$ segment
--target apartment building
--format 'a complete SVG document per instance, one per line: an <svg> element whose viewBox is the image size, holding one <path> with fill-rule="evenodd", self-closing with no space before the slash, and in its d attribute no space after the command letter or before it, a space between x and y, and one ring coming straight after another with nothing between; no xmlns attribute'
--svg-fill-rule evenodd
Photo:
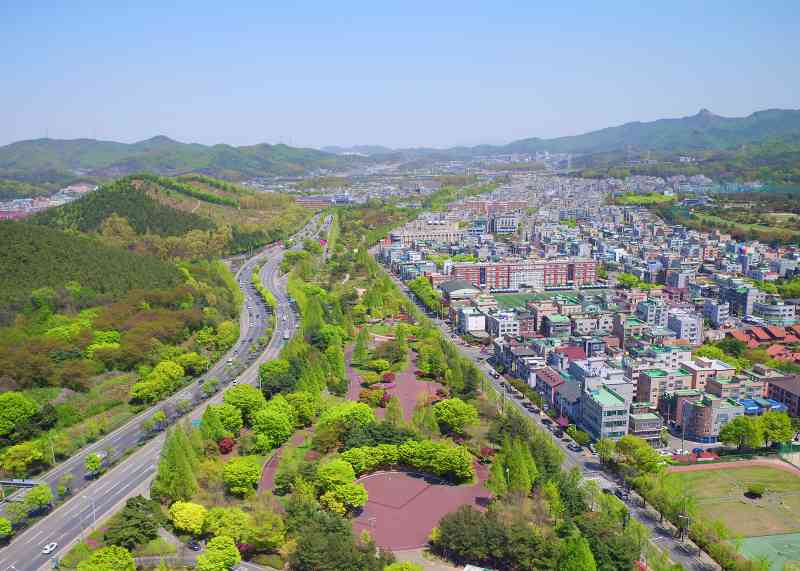
<svg viewBox="0 0 800 571"><path fill-rule="evenodd" d="M674 392L680 390L691 388L692 377L689 372L683 369L678 369L674 371L670 371L656 368L640 371L637 384L637 401L642 402L648 402L653 404L653 406L658 407L661 399L665 394Z"/></svg>
<svg viewBox="0 0 800 571"><path fill-rule="evenodd" d="M717 300L705 298L703 306L703 316L710 321L715 328L718 328L727 322L730 316L730 304L726 303L722 303Z"/></svg>
<svg viewBox="0 0 800 571"><path fill-rule="evenodd" d="M607 438L618 440L628 432L629 408L629 403L615 391L601 384L598 388L585 391L580 395L580 413L578 425L595 439Z"/></svg>
<svg viewBox="0 0 800 571"><path fill-rule="evenodd" d="M668 314L667 328L675 333L678 339L685 339L692 345L701 345L703 342L703 322L701 317L694 313L688 312L672 313Z"/></svg>
<svg viewBox="0 0 800 571"><path fill-rule="evenodd" d="M707 393L700 399L693 402L684 402L683 418L686 435L689 439L704 443L714 443L718 441L720 431L723 426L738 416L744 415L744 406L732 399L722 398Z"/></svg>
<svg viewBox="0 0 800 571"><path fill-rule="evenodd" d="M788 411L791 416L800 416L800 377L792 377L783 379L771 380L767 383L767 394L768 398L779 402L786 406Z"/></svg>
<svg viewBox="0 0 800 571"><path fill-rule="evenodd" d="M629 433L645 440L653 447L661 447L661 433L663 425L662 419L656 414L651 412L629 414Z"/></svg>
<svg viewBox="0 0 800 571"><path fill-rule="evenodd" d="M682 368L689 372L691 376L691 388L703 391L706 391L706 384L709 379L714 378L729 379L733 377L735 373L735 368L721 360L699 357L693 360L682 363Z"/></svg>
<svg viewBox="0 0 800 571"><path fill-rule="evenodd" d="M458 228L458 222L439 220L416 220L406 224L401 228L390 233L391 244L407 247L417 242L460 243L464 236L464 231Z"/></svg>

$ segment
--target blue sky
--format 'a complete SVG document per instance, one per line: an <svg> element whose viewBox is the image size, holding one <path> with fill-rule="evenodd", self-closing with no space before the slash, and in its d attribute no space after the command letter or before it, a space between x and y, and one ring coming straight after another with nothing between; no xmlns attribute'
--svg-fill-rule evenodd
<svg viewBox="0 0 800 571"><path fill-rule="evenodd" d="M703 106L721 115L740 116L762 108L800 108L800 10L794 1L547 2L345 2L153 2L64 2L0 2L0 144L36 137L69 138L88 137L133 142L161 133L186 142L245 144L280 141L299 146L382 144L390 146L440 146L507 142L519 138L570 135L630 121L695 114Z"/></svg>

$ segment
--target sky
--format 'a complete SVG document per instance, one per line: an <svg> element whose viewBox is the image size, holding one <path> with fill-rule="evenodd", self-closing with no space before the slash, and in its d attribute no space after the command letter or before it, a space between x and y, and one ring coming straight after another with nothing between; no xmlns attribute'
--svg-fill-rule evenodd
<svg viewBox="0 0 800 571"><path fill-rule="evenodd" d="M499 144L522 138L565 136L632 121L691 115L703 107L725 116L741 116L766 108L800 108L800 11L795 0L758 2L729 0L650 2L620 0L575 2L437 1L214 2L190 1L87 2L85 1L0 2L0 144L31 138L92 138L131 142L162 134L184 142L246 144L282 142L296 146L378 144L393 147Z"/></svg>

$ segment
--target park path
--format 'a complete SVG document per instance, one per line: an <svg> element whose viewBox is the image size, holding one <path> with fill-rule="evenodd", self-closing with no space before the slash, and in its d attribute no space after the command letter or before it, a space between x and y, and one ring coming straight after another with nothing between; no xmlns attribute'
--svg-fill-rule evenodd
<svg viewBox="0 0 800 571"><path fill-rule="evenodd" d="M426 394L430 397L435 397L437 390L444 388L440 383L418 379L415 373L417 369L417 353L411 350L411 356L408 366L395 375L395 387L386 391L393 396L397 396L400 401L405 420L410 421L415 407L420 394ZM361 386L362 378L352 365L353 344L346 349L345 354L346 367L349 383L347 396L348 400L357 401ZM386 409L378 408L375 411L377 418L383 418Z"/></svg>
<svg viewBox="0 0 800 571"><path fill-rule="evenodd" d="M271 491L274 486L274 480L283 452L288 445L296 446L302 443L309 434L309 429L304 429L295 433L289 441L276 450L269 460L264 464L258 488L258 493L261 494L267 491Z"/></svg>

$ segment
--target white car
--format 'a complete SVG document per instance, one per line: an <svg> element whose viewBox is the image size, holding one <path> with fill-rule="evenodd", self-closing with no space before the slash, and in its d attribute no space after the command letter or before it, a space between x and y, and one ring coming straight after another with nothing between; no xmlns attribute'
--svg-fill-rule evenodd
<svg viewBox="0 0 800 571"><path fill-rule="evenodd" d="M58 546L59 545L55 542L51 542L46 545L42 548L42 554L46 554L44 555L50 554L54 551L55 551Z"/></svg>

